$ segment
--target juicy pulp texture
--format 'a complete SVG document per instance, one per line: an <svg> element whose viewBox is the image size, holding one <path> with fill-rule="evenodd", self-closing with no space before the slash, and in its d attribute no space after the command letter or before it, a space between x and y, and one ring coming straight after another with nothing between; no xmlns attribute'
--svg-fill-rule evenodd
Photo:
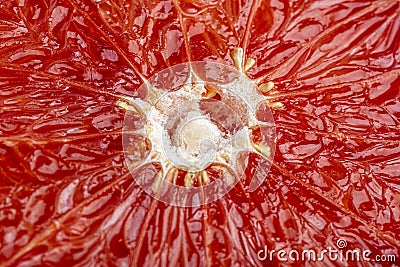
<svg viewBox="0 0 400 267"><path fill-rule="evenodd" d="M400 226L400 103L400 3L394 0L372 1L357 0L313 1L256 0L252 1L136 1L26 0L16 1L0 0L0 237L0 266L82 265L199 266L245 265L258 266L265 264L257 259L257 252L266 245L271 249L321 249L334 246L339 238L345 238L349 249L371 250L375 254L399 254ZM260 159L253 156L247 169L247 175L225 198L199 208L180 208L168 206L150 197L137 186L124 164L121 131L125 110L116 104L123 96L135 97L142 81L163 68L187 61L210 60L233 65L229 54L235 47L242 47L247 58L256 58L256 65L246 74L260 83L273 81L277 88L265 94L270 100L283 102L285 108L274 111L278 139L274 163L263 185L251 195L247 190L252 172ZM341 262L327 260L323 263L341 266Z"/></svg>

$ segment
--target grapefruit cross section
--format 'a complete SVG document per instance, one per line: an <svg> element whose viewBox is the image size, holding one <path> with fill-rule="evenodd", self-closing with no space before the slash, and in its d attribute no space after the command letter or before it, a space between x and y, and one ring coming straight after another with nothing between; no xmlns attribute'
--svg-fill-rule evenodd
<svg viewBox="0 0 400 267"><path fill-rule="evenodd" d="M232 54L236 68L213 62L202 61L179 64L161 71L145 82L138 90L139 98L132 98L119 104L127 109L124 122L123 135L123 144L126 164L136 181L146 192L162 202L177 206L199 206L216 200L224 196L243 177L250 151L266 159L258 168L260 172L267 173L273 158L275 147L275 128L270 109L263 109L265 120L258 120L256 109L267 100L255 82L246 76L245 72L254 64L254 60L246 60L242 66L242 49L235 49ZM151 177L135 174L138 170L143 171L147 168L152 168L157 175ZM221 176L210 179L208 173L210 168L219 168ZM252 192L264 181L255 179L249 187ZM267 142L257 142L254 134L256 128L258 135L264 136ZM141 143L142 154L137 151L138 143Z"/></svg>

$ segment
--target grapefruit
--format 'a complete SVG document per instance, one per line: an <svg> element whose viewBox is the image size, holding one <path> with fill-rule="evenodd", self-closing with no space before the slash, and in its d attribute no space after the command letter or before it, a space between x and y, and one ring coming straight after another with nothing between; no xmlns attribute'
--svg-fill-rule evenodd
<svg viewBox="0 0 400 267"><path fill-rule="evenodd" d="M0 234L0 265L5 266L251 266L277 265L338 266L345 264L357 266L398 265L400 245L400 103L400 4L398 0L370 1L297 1L275 0L231 1L173 0L169 1L81 0L0 0ZM246 169L246 175L226 196L200 207L178 207L169 205L152 198L137 185L124 162L122 131L126 109L118 104L121 99L138 98L138 89L144 81L162 69L191 61L211 61L235 67L231 54L237 48L243 49L244 59L254 59L255 63L245 74L259 85L273 81L276 87L264 91L267 102L260 110L271 108L276 125L276 149L273 163L262 184L255 192L249 192L249 181L262 157L251 153ZM291 251L321 251L330 248L340 251L368 251L371 261L325 257L319 261L289 259ZM284 250L287 255L264 257L265 252ZM377 262L377 256L384 255L388 261ZM153 176L152 172L141 172L144 177Z"/></svg>

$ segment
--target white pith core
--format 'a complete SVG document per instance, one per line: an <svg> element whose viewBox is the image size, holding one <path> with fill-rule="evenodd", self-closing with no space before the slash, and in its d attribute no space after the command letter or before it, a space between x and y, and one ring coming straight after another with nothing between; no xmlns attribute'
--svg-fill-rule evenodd
<svg viewBox="0 0 400 267"><path fill-rule="evenodd" d="M151 111L148 120L146 133L152 144L152 151L150 155L156 157L162 155L162 159L155 158L156 160L165 161L178 168L194 172L203 170L218 159L219 163L229 164L232 153L232 136L228 133L222 132L204 111L200 110L199 97L205 90L203 84L195 84L191 90L187 84L180 90L163 96ZM181 119L174 129L167 129L164 125L170 116L175 116L177 120ZM182 114L178 114L174 113L173 107L186 105L189 103L191 104L187 107L189 111Z"/></svg>
<svg viewBox="0 0 400 267"><path fill-rule="evenodd" d="M255 113L257 106L265 100L265 96L259 93L273 90L273 83L264 84L260 88L244 74L256 62L252 60L244 62L243 52L239 49L232 54L235 65L241 74L228 82L219 84L218 95L223 103L227 103L232 109L232 114L237 114L244 123L236 127L234 131L224 129L224 123L230 120L229 116L216 119L214 115L210 119L210 115L201 108L204 99L215 96L215 91L211 95L207 86L214 83L205 82L193 72L190 72L187 82L175 91L169 91L153 87L149 83L147 96L143 99L138 98L133 101L136 107L146 115L147 123L144 128L144 135L151 141L151 149L147 159L151 162L159 162L162 168L159 179L171 179L167 174L178 169L187 171L185 178L185 186L191 186L194 179L202 178L202 183L207 184L209 180L205 169L213 163L229 168L234 176L238 176L237 156L243 151L256 153L268 157L272 154L269 146L253 144L250 137L252 128L263 124L256 118ZM176 109L183 106L187 108L183 112L175 112ZM229 170L223 175L229 178ZM173 124L166 123L173 118ZM158 191L156 187L152 191Z"/></svg>
<svg viewBox="0 0 400 267"><path fill-rule="evenodd" d="M219 140L221 136L220 132L217 126L208 118L203 116L203 117L196 119L190 121L184 125L182 127L179 132L180 134L180 138L178 141L179 148L182 153L186 157L190 158L192 160L196 160L200 157L202 152L206 152L214 147L209 147L209 143L208 140L214 144L218 144Z"/></svg>

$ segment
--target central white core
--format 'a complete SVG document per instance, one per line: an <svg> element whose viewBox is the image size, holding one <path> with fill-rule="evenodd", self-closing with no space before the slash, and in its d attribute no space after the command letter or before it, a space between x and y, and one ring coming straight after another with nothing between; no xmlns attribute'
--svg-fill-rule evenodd
<svg viewBox="0 0 400 267"><path fill-rule="evenodd" d="M208 118L203 116L199 118L193 119L184 124L180 131L178 144L180 149L185 155L189 160L198 160L203 153L211 152L214 148L220 141L221 136L218 127Z"/></svg>

